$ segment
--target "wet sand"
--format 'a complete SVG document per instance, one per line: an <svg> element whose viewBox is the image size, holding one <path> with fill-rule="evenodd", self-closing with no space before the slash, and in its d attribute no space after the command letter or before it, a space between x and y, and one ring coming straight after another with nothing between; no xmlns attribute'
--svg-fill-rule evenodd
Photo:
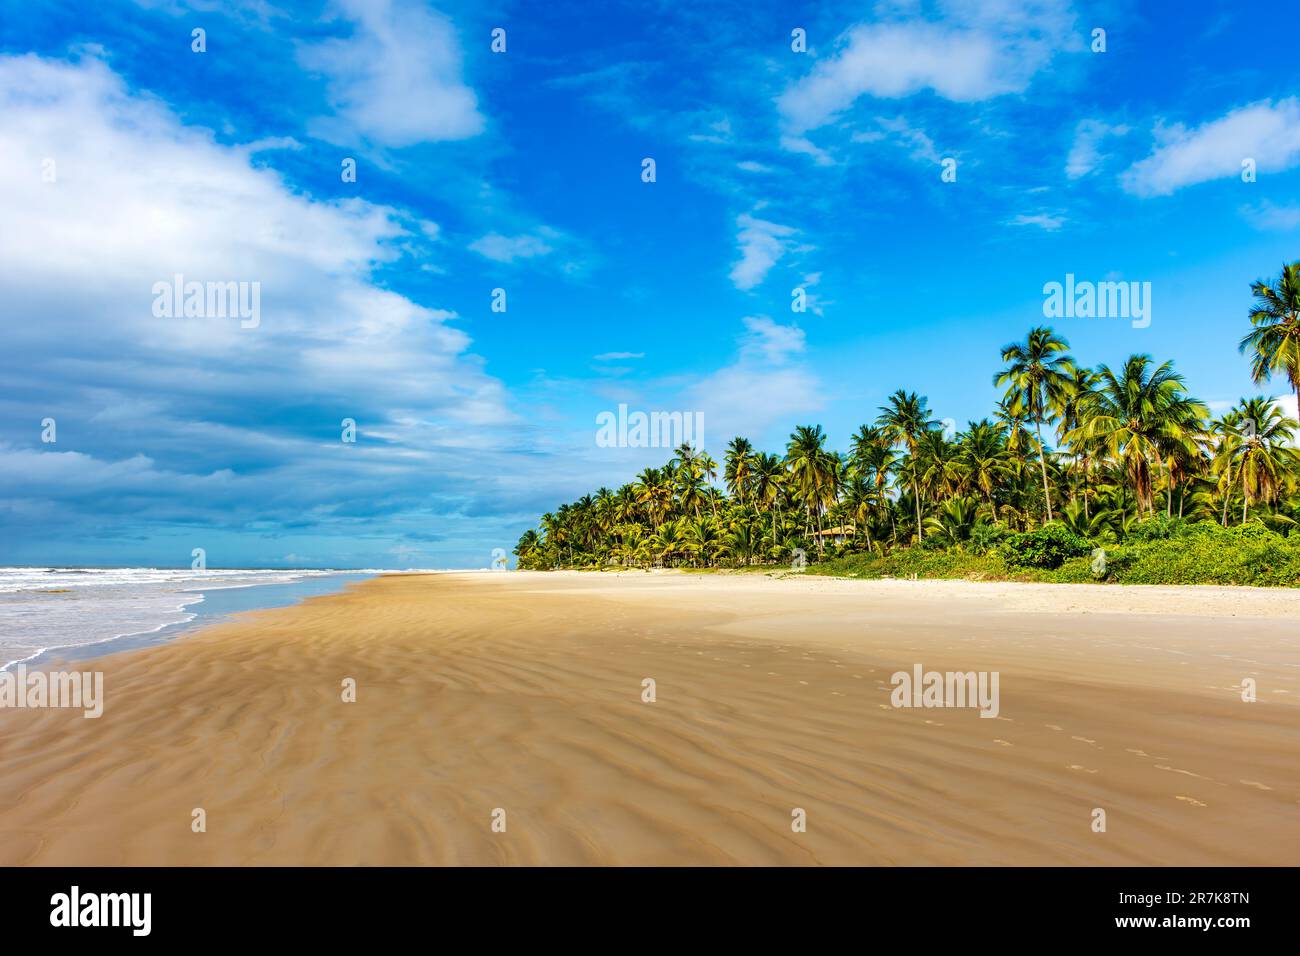
<svg viewBox="0 0 1300 956"><path fill-rule="evenodd" d="M507 573L382 577L292 607L258 612L162 646L69 665L105 671L105 711L98 721L64 710L0 710L0 863L48 865L660 864L1075 865L1295 865L1300 856L1300 592L1226 588L1134 588L950 582L877 582L749 575ZM1000 672L1000 717L982 719L975 709L900 709L890 705L890 677L919 663L927 670ZM356 680L356 703L341 700L344 678ZM1246 677L1257 681L1257 702L1241 700ZM206 832L192 832L194 809L206 813ZM806 832L791 831L796 808L806 812ZM642 702L645 678L655 681L656 700ZM1092 830L1097 808L1106 811L1106 832Z"/></svg>

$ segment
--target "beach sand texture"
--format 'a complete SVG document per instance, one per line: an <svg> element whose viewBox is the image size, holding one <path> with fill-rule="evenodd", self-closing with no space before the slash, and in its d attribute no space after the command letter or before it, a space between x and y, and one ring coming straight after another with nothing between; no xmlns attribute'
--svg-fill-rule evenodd
<svg viewBox="0 0 1300 956"><path fill-rule="evenodd" d="M167 645L72 665L105 671L105 713L96 721L71 711L0 710L0 863L51 865L763 864L1295 865L1300 858L1300 592L1222 588L1135 588L947 582L859 582L796 576L510 573L386 576L293 607L257 612ZM974 709L899 709L890 705L890 675L919 663L927 670L999 671L1000 716L982 719ZM1257 703L1240 699L1244 678L1257 681ZM206 811L206 833L191 832L193 809ZM807 831L792 832L793 809L806 810ZM1092 831L1094 807L1106 810L1106 833ZM341 682L357 683L357 702L342 702ZM656 681L656 701L642 702L644 678ZM497 808L505 810L506 832L492 832Z"/></svg>

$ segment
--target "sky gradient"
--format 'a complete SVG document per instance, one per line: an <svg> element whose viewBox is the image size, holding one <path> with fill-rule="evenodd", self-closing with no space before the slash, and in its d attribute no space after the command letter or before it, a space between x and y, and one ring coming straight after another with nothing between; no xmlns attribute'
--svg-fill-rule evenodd
<svg viewBox="0 0 1300 956"><path fill-rule="evenodd" d="M1044 284L1066 280L1150 282L1151 325L1116 318L1054 320L1082 363L1117 363L1133 352L1174 360L1193 394L1218 411L1249 394L1286 395L1285 381L1255 387L1235 346L1248 327L1249 283L1300 257L1300 59L1261 51L1290 4L1200 13L1184 4L1025 2L747 4L508 4L177 2L23 4L0 1L0 379L0 564L185 566L199 546L212 567L485 567L544 511L666 460L666 449L598 446L596 416L619 407L702 413L706 447L718 460L736 433L776 452L796 424L821 423L838 450L897 387L927 394L934 415L961 423L990 414L1000 347L1043 321ZM155 315L153 287L178 275L197 281L258 283L260 320ZM792 312L792 289L806 290L808 311ZM356 442L341 441L343 419L356 421ZM807 52L791 50L794 29L806 31ZM506 311L492 311L493 289L505 289ZM505 52L492 52L493 29L505 30Z"/></svg>

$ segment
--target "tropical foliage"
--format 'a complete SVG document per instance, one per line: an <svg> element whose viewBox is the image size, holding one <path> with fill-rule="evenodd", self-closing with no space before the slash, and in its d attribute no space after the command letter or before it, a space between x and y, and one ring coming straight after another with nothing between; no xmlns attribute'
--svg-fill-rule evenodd
<svg viewBox="0 0 1300 956"><path fill-rule="evenodd" d="M1290 558L1272 548L1276 541L1300 547L1300 426L1274 399L1252 397L1216 414L1191 394L1172 362L1132 354L1118 364L1085 368L1070 355L1068 342L1051 328L1039 327L1000 350L1001 367L992 378L1003 394L989 416L945 432L924 395L898 388L848 442L846 452L834 451L820 425L799 425L779 452L759 452L745 436L730 440L720 466L706 451L683 444L662 467L649 467L618 489L602 488L543 516L538 529L524 532L515 551L521 568L688 567L750 567L820 560L842 568L845 556L860 555L872 567L899 566L944 552L942 566L1006 573L1055 570L1098 578L1087 555L1098 547L1129 554L1104 575L1112 579L1135 574L1133 562L1158 526L1163 546L1203 525L1216 527L1221 537L1192 537L1182 549L1203 559L1215 547L1254 547L1253 568L1270 553L1288 568ZM1278 280L1253 284L1252 329L1241 342L1258 383L1277 376L1300 396L1300 263L1285 266Z"/></svg>

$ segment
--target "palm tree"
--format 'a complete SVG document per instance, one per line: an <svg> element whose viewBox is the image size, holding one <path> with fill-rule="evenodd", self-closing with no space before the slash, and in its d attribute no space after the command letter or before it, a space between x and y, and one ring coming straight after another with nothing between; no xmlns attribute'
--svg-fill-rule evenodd
<svg viewBox="0 0 1300 956"><path fill-rule="evenodd" d="M791 435L787 446L786 463L794 487L803 499L810 529L815 512L819 532L821 529L821 510L827 499L828 488L833 488L834 480L831 458L824 448L826 437L819 426L798 426Z"/></svg>
<svg viewBox="0 0 1300 956"><path fill-rule="evenodd" d="M1283 265L1278 281L1272 284L1259 280L1252 284L1252 294L1256 302L1248 315L1255 328L1240 341L1239 350L1244 354L1249 350L1251 354L1251 372L1254 383L1262 383L1274 374L1285 374L1300 404L1300 262Z"/></svg>
<svg viewBox="0 0 1300 956"><path fill-rule="evenodd" d="M885 498L885 492L898 466L898 456L892 442L883 429L862 424L851 442L850 463L851 472L861 476L874 484L877 500L883 502Z"/></svg>
<svg viewBox="0 0 1300 956"><path fill-rule="evenodd" d="M1182 377L1173 371L1172 363L1167 362L1152 370L1152 359L1146 355L1132 355L1118 374L1105 364L1098 367L1098 387L1092 391L1084 405L1081 425L1066 436L1069 442L1099 440L1113 459L1121 464L1133 488L1140 509L1153 512L1153 488L1151 466L1163 467L1162 449L1167 453L1170 445L1192 443L1200 431L1199 422L1208 414L1204 406L1186 394Z"/></svg>
<svg viewBox="0 0 1300 956"><path fill-rule="evenodd" d="M777 543L777 527L774 509L783 489L784 467L776 455L768 453L760 453L755 459L753 468L754 476L754 492L756 503L767 510L772 523L773 548Z"/></svg>
<svg viewBox="0 0 1300 956"><path fill-rule="evenodd" d="M705 479L695 462L691 466L679 467L676 477L676 491L683 510L689 510L698 518L700 513L699 506L705 495Z"/></svg>
<svg viewBox="0 0 1300 956"><path fill-rule="evenodd" d="M521 536L514 550L514 554L519 558L521 563L526 562L529 557L541 545L541 541L535 529L527 529Z"/></svg>
<svg viewBox="0 0 1300 956"><path fill-rule="evenodd" d="M653 562L715 566L778 560L795 548L824 547L823 523L855 525L853 547L879 554L921 542L964 548L970 539L983 554L998 534L985 521L1021 532L1055 520L1092 541L1123 541L1154 513L1160 496L1170 517L1228 525L1231 513L1292 537L1300 536L1300 424L1268 398L1246 399L1214 421L1172 367L1135 354L1116 366L1078 367L1070 358L1066 341L1042 326L1000 352L1005 366L994 380L1004 391L992 414L952 437L937 430L924 396L901 389L889 396L873 423L860 426L844 455L830 450L822 426L802 425L792 432L783 454L761 453L739 435L726 448L722 485L716 484L717 466L707 453L685 443L660 468L648 467L614 492L604 487L543 515L538 528L523 532L515 549L521 568L541 569ZM1300 263L1295 263L1273 284L1255 283L1254 331L1239 344L1250 353L1256 381L1282 373L1300 396L1296 359L1300 354ZM1057 447L1046 448L1044 431Z"/></svg>
<svg viewBox="0 0 1300 956"><path fill-rule="evenodd" d="M656 530L671 510L672 502L672 484L665 474L666 469L645 468L633 486L636 499L645 509Z"/></svg>
<svg viewBox="0 0 1300 956"><path fill-rule="evenodd" d="M940 500L951 495L959 484L961 476L957 446L947 441L943 432L936 428L923 433L919 445L918 466L919 470L918 483L931 498Z"/></svg>
<svg viewBox="0 0 1300 956"><path fill-rule="evenodd" d="M937 516L926 518L926 525L932 534L942 536L951 545L958 545L969 539L976 522L978 507L977 498L956 496L946 500L940 508Z"/></svg>
<svg viewBox="0 0 1300 956"><path fill-rule="evenodd" d="M1021 413L1035 425L1048 522L1053 518L1051 498L1042 433L1042 423L1055 417L1054 410L1065 403L1074 385L1074 365L1067 352L1069 344L1049 328L1040 326L1030 330L1025 343L1013 343L1002 348L1001 359L1008 367L994 377L994 385L1007 388L1005 400L1012 411Z"/></svg>
<svg viewBox="0 0 1300 956"><path fill-rule="evenodd" d="M1242 419L1237 409L1230 409L1219 418L1210 422L1206 430L1214 443L1213 462L1212 469L1218 473L1217 489L1223 496L1221 521L1222 527L1227 527L1227 515L1233 487L1233 466L1240 452L1242 435L1241 431Z"/></svg>
<svg viewBox="0 0 1300 956"><path fill-rule="evenodd" d="M715 523L707 517L703 517L691 522L685 522L684 537L684 550L702 556L707 564L715 557L717 551L722 547L722 540Z"/></svg>
<svg viewBox="0 0 1300 956"><path fill-rule="evenodd" d="M652 553L669 565L673 556L682 552L685 544L678 519L664 522L650 539L648 545Z"/></svg>
<svg viewBox="0 0 1300 956"><path fill-rule="evenodd" d="M1058 418L1058 440L1065 444L1065 436L1081 425L1083 410L1089 395L1097 381L1096 373L1090 369L1075 365L1073 369L1072 382L1063 394L1058 396L1054 409ZM1070 471L1074 473L1075 481L1071 483L1072 499L1076 488L1081 489L1084 517L1089 515L1089 483L1096 453L1095 447L1081 442L1069 445Z"/></svg>
<svg viewBox="0 0 1300 956"><path fill-rule="evenodd" d="M1090 517L1083 506L1077 499L1066 504L1062 509L1058 520L1072 531L1084 538L1095 539L1101 536L1109 518L1109 513L1101 510Z"/></svg>
<svg viewBox="0 0 1300 956"><path fill-rule="evenodd" d="M1273 399L1254 398L1247 400L1243 399L1238 409L1242 421L1252 423L1243 433L1243 439L1238 454L1238 474L1244 498L1242 516L1244 524L1252 498L1271 503L1275 501L1282 486L1288 467L1294 467L1296 450L1289 446L1298 426L1297 421L1286 416Z"/></svg>
<svg viewBox="0 0 1300 956"><path fill-rule="evenodd" d="M758 542L750 525L742 523L726 534L719 550L742 560L744 564L748 565L752 563L754 554L758 547Z"/></svg>
<svg viewBox="0 0 1300 956"><path fill-rule="evenodd" d="M1004 438L1005 430L986 419L977 422L969 422L967 431L960 437L959 448L956 463L959 469L963 488L970 487L984 497L993 514L994 524L998 523L993 492L1009 474L1008 457Z"/></svg>
<svg viewBox="0 0 1300 956"><path fill-rule="evenodd" d="M891 443L904 446L911 457L915 459L919 441L922 434L932 429L937 423L930 419L927 398L899 389L887 399L888 404L881 407L877 423ZM920 494L913 464L913 478L912 487L915 500L917 535L918 542L923 536L921 516Z"/></svg>
<svg viewBox="0 0 1300 956"><path fill-rule="evenodd" d="M863 532L866 538L867 548L872 548L871 529L872 518L883 501L883 496L870 478L859 471L853 470L844 486L844 505L846 513L853 521L855 528Z"/></svg>
<svg viewBox="0 0 1300 956"><path fill-rule="evenodd" d="M711 513L716 522L717 515L713 483L717 477L717 462L707 452L701 451L694 462L698 471L708 483L704 492L709 504Z"/></svg>
<svg viewBox="0 0 1300 956"><path fill-rule="evenodd" d="M695 463L698 453L694 447L688 442L683 442L674 452L674 456L669 462L676 467L684 467L689 468Z"/></svg>
<svg viewBox="0 0 1300 956"><path fill-rule="evenodd" d="M724 458L724 480L731 494L737 498L742 505L746 504L754 458L753 446L748 439L737 436L728 445L728 449Z"/></svg>

